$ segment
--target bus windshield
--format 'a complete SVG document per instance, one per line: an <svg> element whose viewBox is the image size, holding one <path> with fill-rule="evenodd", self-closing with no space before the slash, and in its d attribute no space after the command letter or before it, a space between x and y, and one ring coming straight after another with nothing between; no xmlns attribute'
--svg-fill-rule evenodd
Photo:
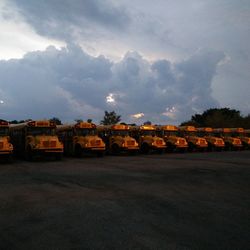
<svg viewBox="0 0 250 250"><path fill-rule="evenodd" d="M117 136L128 136L129 135L129 131L127 130L112 130L111 133L112 135Z"/></svg>
<svg viewBox="0 0 250 250"><path fill-rule="evenodd" d="M4 136L8 135L8 133L9 129L6 127L0 127L0 136Z"/></svg>
<svg viewBox="0 0 250 250"><path fill-rule="evenodd" d="M156 136L156 131L154 130L142 130L141 133L142 136Z"/></svg>
<svg viewBox="0 0 250 250"><path fill-rule="evenodd" d="M196 132L192 131L187 131L183 133L187 136L195 136L198 134Z"/></svg>
<svg viewBox="0 0 250 250"><path fill-rule="evenodd" d="M28 127L27 130L27 134L30 135L34 136L43 135L55 135L55 130L54 128L46 127Z"/></svg>
<svg viewBox="0 0 250 250"><path fill-rule="evenodd" d="M83 128L85 129L76 129L76 135L79 136L83 136L96 135L97 133L95 129L87 129Z"/></svg>
<svg viewBox="0 0 250 250"><path fill-rule="evenodd" d="M178 131L164 131L164 135L167 136L177 136L178 135Z"/></svg>

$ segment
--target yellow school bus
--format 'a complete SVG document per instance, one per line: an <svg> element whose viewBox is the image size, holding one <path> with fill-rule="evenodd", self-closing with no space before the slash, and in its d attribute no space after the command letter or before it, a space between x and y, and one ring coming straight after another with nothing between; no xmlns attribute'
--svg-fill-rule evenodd
<svg viewBox="0 0 250 250"><path fill-rule="evenodd" d="M180 126L179 129L181 135L186 138L187 142L188 142L189 150L192 151L197 150L201 150L203 151L207 149L208 145L208 144L205 138L202 138L197 135L197 128L193 126Z"/></svg>
<svg viewBox="0 0 250 250"><path fill-rule="evenodd" d="M179 136L179 131L177 126L171 125L163 125L161 126L157 126L157 133L159 137L163 138L167 146L167 150L170 151L184 151L188 148L188 144L185 138Z"/></svg>
<svg viewBox="0 0 250 250"><path fill-rule="evenodd" d="M108 153L113 154L119 154L123 152L134 153L138 152L139 148L138 144L135 139L131 137L129 133L130 129L130 125L119 124L115 124L117 125L107 125L99 126L97 127L98 133L103 139L106 144L106 148Z"/></svg>
<svg viewBox="0 0 250 250"><path fill-rule="evenodd" d="M217 128L213 129L214 134L218 137L222 138L224 140L225 144L225 148L226 150L230 150L241 149L242 147L242 143L240 139L235 137L232 135L233 133L230 128Z"/></svg>
<svg viewBox="0 0 250 250"><path fill-rule="evenodd" d="M152 125L144 125L140 126L135 126L131 127L131 132L132 136L136 139L139 144L140 150L141 152L146 154L152 151L155 151L160 153L165 151L166 149L166 144L164 140L156 135L156 126Z"/></svg>
<svg viewBox="0 0 250 250"><path fill-rule="evenodd" d="M232 136L240 139L242 143L243 148L246 149L250 149L250 137L249 133L246 132L249 131L242 128L231 128Z"/></svg>
<svg viewBox="0 0 250 250"><path fill-rule="evenodd" d="M244 135L248 138L250 138L250 129L244 129ZM246 148L249 149L250 149L250 145Z"/></svg>
<svg viewBox="0 0 250 250"><path fill-rule="evenodd" d="M0 157L3 158L11 159L11 158L13 154L13 146L10 142L9 131L9 124L8 122L4 120L0 120Z"/></svg>
<svg viewBox="0 0 250 250"><path fill-rule="evenodd" d="M59 140L56 134L56 125L54 122L46 120L38 120L36 121L31 121L23 123L17 124L12 124L10 127L10 132L11 140L14 146L14 151L17 155L25 157L27 160L31 160L37 156L52 156L59 160L62 156L63 150L63 144Z"/></svg>
<svg viewBox="0 0 250 250"><path fill-rule="evenodd" d="M214 136L213 128L209 127L204 127L200 128L197 128L197 132L199 136L205 138L208 144L208 149L209 151L213 151L214 150L219 151L225 148L225 144L222 138Z"/></svg>
<svg viewBox="0 0 250 250"><path fill-rule="evenodd" d="M90 153L99 156L103 156L105 151L105 144L101 138L97 134L96 124L85 122L79 122L73 124L57 125L57 134L64 145L64 154L73 156L80 157L84 154Z"/></svg>

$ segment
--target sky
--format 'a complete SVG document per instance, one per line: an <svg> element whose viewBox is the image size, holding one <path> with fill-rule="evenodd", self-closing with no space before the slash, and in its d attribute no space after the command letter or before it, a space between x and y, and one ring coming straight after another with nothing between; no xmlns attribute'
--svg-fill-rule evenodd
<svg viewBox="0 0 250 250"><path fill-rule="evenodd" d="M105 110L114 111L122 117L122 121L140 124L147 121L159 124L177 124L190 119L192 115L213 108L227 107L240 110L243 115L249 115L250 108L250 0L154 0L135 0L131 1L119 0L47 0L40 1L26 0L0 0L0 117L7 120L38 119L48 119L56 116L64 122L69 122L78 119L91 119L98 124L102 118Z"/></svg>

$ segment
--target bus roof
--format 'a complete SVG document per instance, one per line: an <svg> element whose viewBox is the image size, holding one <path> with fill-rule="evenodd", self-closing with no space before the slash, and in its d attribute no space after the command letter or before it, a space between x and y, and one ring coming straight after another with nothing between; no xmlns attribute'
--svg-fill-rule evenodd
<svg viewBox="0 0 250 250"><path fill-rule="evenodd" d="M57 130L59 131L66 130L70 130L74 128L81 129L95 129L96 127L97 126L93 123L83 122L76 122L78 123L67 124L61 125L57 125Z"/></svg>
<svg viewBox="0 0 250 250"><path fill-rule="evenodd" d="M180 125L179 130L189 132L196 132L197 131L196 127L192 126L181 126Z"/></svg>
<svg viewBox="0 0 250 250"><path fill-rule="evenodd" d="M178 131L178 127L174 125L164 125L156 127L161 130L168 131Z"/></svg>
<svg viewBox="0 0 250 250"><path fill-rule="evenodd" d="M231 128L231 132L242 133L244 133L246 131L242 128Z"/></svg>
<svg viewBox="0 0 250 250"><path fill-rule="evenodd" d="M117 125L112 125L111 128L113 130L129 130L130 126L129 128L129 125L121 124L115 124Z"/></svg>
<svg viewBox="0 0 250 250"><path fill-rule="evenodd" d="M14 130L15 129L21 129L25 127L54 127L55 129L56 125L53 121L45 120L36 120L34 121L30 121L22 123L16 124L10 124L10 128Z"/></svg>
<svg viewBox="0 0 250 250"><path fill-rule="evenodd" d="M131 127L129 125L123 124L117 124L113 125L99 125L97 126L97 130L101 131L114 130L130 130Z"/></svg>
<svg viewBox="0 0 250 250"><path fill-rule="evenodd" d="M139 125L139 130L156 130L156 127L153 125L141 125L140 127Z"/></svg>
<svg viewBox="0 0 250 250"><path fill-rule="evenodd" d="M197 131L200 132L213 132L213 128L209 127L200 127L202 128L197 128Z"/></svg>
<svg viewBox="0 0 250 250"><path fill-rule="evenodd" d="M217 128L213 129L213 132L226 133L230 133L231 131L231 129L229 128Z"/></svg>

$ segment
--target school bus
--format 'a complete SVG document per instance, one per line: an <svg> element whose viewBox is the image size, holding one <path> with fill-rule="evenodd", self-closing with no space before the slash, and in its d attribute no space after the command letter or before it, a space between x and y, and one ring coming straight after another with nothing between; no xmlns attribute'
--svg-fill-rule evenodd
<svg viewBox="0 0 250 250"><path fill-rule="evenodd" d="M163 138L167 146L167 150L172 152L173 151L186 151L187 147L188 149L188 144L185 138L179 136L179 131L177 126L171 125L164 125L160 126L157 126L157 133L159 137Z"/></svg>
<svg viewBox="0 0 250 250"><path fill-rule="evenodd" d="M231 128L232 136L240 139L242 143L244 149L250 149L250 137L249 133L246 132L249 131L242 128Z"/></svg>
<svg viewBox="0 0 250 250"><path fill-rule="evenodd" d="M214 150L219 151L225 148L225 144L222 138L216 137L213 132L213 128L209 127L203 127L201 128L197 128L198 135L201 137L205 138L208 144L208 147L209 151L213 151Z"/></svg>
<svg viewBox="0 0 250 250"><path fill-rule="evenodd" d="M9 131L9 124L8 122L4 120L0 120L0 157L3 158L11 159L11 158L13 154L13 146L10 142Z"/></svg>
<svg viewBox="0 0 250 250"><path fill-rule="evenodd" d="M138 144L135 139L131 137L129 133L130 129L130 125L119 124L115 124L117 125L110 125L98 126L97 129L99 134L106 144L106 148L108 153L113 154L119 154L123 152L134 153L138 152L139 148Z"/></svg>
<svg viewBox="0 0 250 250"><path fill-rule="evenodd" d="M222 138L224 140L225 144L225 148L226 150L230 150L241 149L242 147L242 143L240 139L235 137L232 135L233 133L230 128L217 128L213 129L214 134L218 137Z"/></svg>
<svg viewBox="0 0 250 250"><path fill-rule="evenodd" d="M207 149L208 145L208 144L205 138L202 138L197 135L197 128L193 126L180 126L179 129L181 135L187 140L189 148L190 151L199 150L203 151Z"/></svg>
<svg viewBox="0 0 250 250"><path fill-rule="evenodd" d="M244 133L246 137L250 138L250 129L244 129ZM250 146L246 147L249 149L250 149Z"/></svg>
<svg viewBox="0 0 250 250"><path fill-rule="evenodd" d="M17 124L10 124L10 132L11 140L14 146L14 154L25 157L27 160L31 160L38 156L52 156L59 160L62 156L63 150L63 144L59 140L56 134L56 125L54 122L46 120L38 120Z"/></svg>
<svg viewBox="0 0 250 250"><path fill-rule="evenodd" d="M144 125L140 126L135 126L131 127L131 134L137 141L139 145L140 149L141 152L146 154L150 152L151 151L155 151L161 153L165 151L166 149L166 144L164 140L156 135L156 126L152 125Z"/></svg>
<svg viewBox="0 0 250 250"><path fill-rule="evenodd" d="M57 125L57 134L59 138L64 144L64 151L65 155L69 155L73 156L80 157L84 154L88 154L89 153L94 154L98 156L103 156L105 151L105 144L101 138L97 134L96 124L85 122L78 122L73 124Z"/></svg>

